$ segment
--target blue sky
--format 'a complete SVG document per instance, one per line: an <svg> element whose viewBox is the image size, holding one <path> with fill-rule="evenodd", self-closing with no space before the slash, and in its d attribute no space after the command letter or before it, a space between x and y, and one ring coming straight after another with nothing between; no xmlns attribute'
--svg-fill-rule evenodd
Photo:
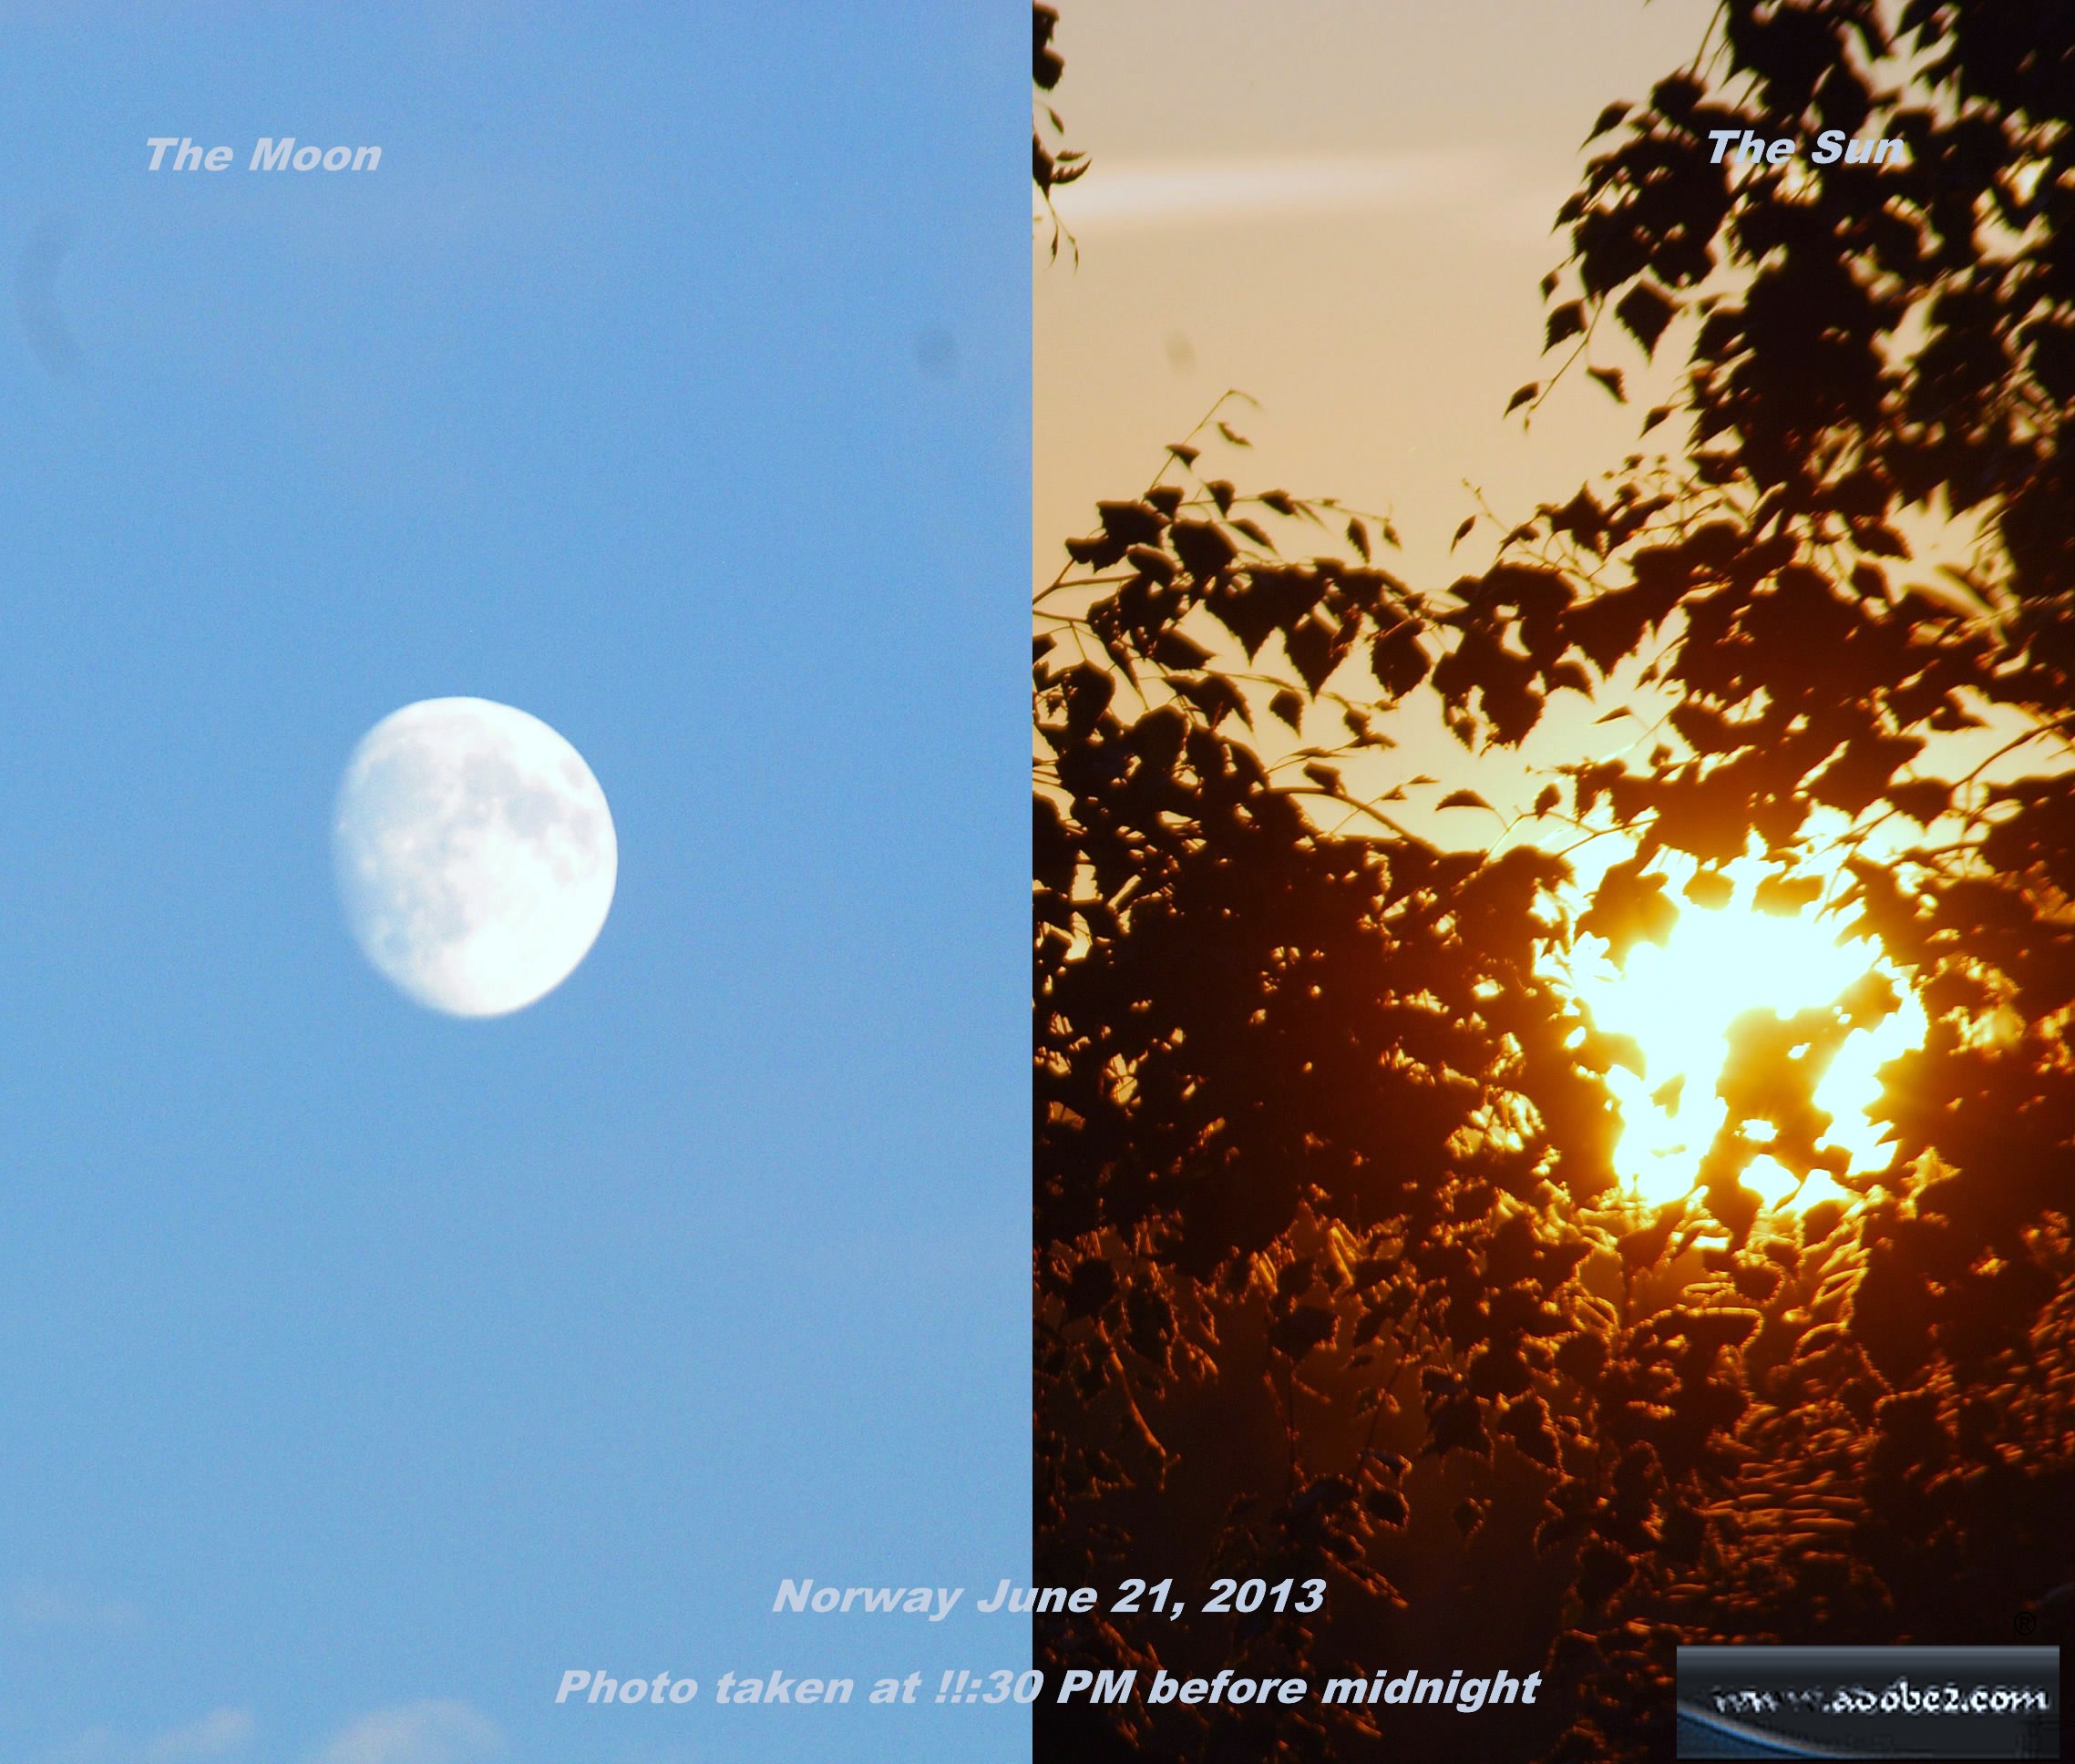
<svg viewBox="0 0 2075 1764"><path fill-rule="evenodd" d="M709 1701L719 1671L894 1673L1024 1664L1028 1634L969 1613L1029 1552L1023 620L1030 464L1024 21L1015 7L792 7L9 10L0 26L0 230L12 299L0 319L0 1757L26 1760L365 1764L1027 1756L1026 1728L1006 1710L722 1710ZM409 1005L365 967L339 920L326 842L332 791L358 735L401 703L453 693L519 704L573 741L610 795L621 850L616 905L591 956L560 990L510 1019L453 1021ZM806 1620L767 1615L781 1575L967 1585L963 1618ZM700 1677L692 1709L557 1710L552 1689L568 1667ZM248 173L256 138L383 147L375 174ZM147 172L151 135L234 148L225 173Z"/></svg>

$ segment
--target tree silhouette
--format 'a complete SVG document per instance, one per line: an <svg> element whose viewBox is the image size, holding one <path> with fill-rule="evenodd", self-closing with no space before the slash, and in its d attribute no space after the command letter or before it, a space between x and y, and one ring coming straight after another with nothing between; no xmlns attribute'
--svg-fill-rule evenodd
<svg viewBox="0 0 2075 1764"><path fill-rule="evenodd" d="M1063 74L1064 62L1053 39L1060 17L1056 8L1039 0L1033 0L1032 79L1034 91L1032 137L1032 182L1051 224L1051 255L1056 259L1062 241L1072 242L1053 205L1052 191L1084 176L1090 165L1086 153L1063 146L1064 121L1046 99Z"/></svg>
<svg viewBox="0 0 2075 1764"><path fill-rule="evenodd" d="M1126 1573L1199 1589L1217 1573L1329 1582L1324 1608L1178 1623L1094 1613L1040 1625L1043 1665L1324 1674L1536 1654L1551 1688L1505 1730L1507 1755L1618 1760L1669 1755L1671 1648L1681 1640L1983 1641L2008 1636L2020 1612L2058 1640L2074 1569L2075 798L2066 764L2075 656L2075 497L2060 440L2075 393L2075 12L2003 0L1909 1L1890 27L1871 0L1729 0L1690 67L1601 115L1581 188L1564 210L1573 252L1545 284L1550 355L1625 396L1623 350L1686 363L1644 432L1677 436L1508 531L1484 571L1420 590L1381 565L1396 537L1374 516L1211 475L1242 441L1223 405L1140 495L1107 502L1036 608L1034 1400L1041 1581L1111 1587ZM1739 1019L1718 1085L1729 1113L1685 1199L1647 1208L1614 1175L1622 1116L1607 1075L1629 1055L1564 985L1556 956L1594 937L1618 955L1728 891L1724 866L1760 856L1768 900L1878 944L1929 1020L1922 1043L1883 1071L1886 1163L1852 1170L1813 1093L1835 1049L1902 1002L1877 980L1814 1010ZM1563 692L1664 708L1648 758L1561 765L1527 821L1484 850L1445 851L1407 832L1387 799L1421 788L1393 736L1425 701L1473 752L1517 746ZM1043 1755L1232 1759L1498 1755L1453 1712L1147 1705L1041 1709ZM1906 142L1904 160L1744 166L1710 158L1715 130L1814 138L1824 129ZM1839 1181L1854 1203L1777 1213L1743 1181L1759 1156ZM1622 852L1580 898L1567 850L1589 835Z"/></svg>

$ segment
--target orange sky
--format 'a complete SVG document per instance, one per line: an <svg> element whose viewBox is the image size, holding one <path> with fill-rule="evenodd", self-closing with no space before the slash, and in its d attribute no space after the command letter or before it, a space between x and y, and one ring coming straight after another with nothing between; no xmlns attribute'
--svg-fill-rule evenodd
<svg viewBox="0 0 2075 1764"><path fill-rule="evenodd" d="M1065 536L1090 528L1095 498L1133 493L1221 390L1238 385L1262 401L1245 428L1256 444L1253 487L1281 487L1393 510L1414 585L1443 586L1462 565L1489 562L1489 543L1447 557L1448 536L1474 505L1462 480L1479 482L1503 514L1517 518L1631 450L1644 401L1621 409L1582 376L1543 411L1530 441L1499 415L1513 388L1542 374L1539 278L1566 253L1549 226L1582 161L1578 143L1608 100L1636 97L1692 54L1711 9L1702 0L1407 3L1402 0L1065 0L1057 40L1067 64L1057 98L1073 144L1092 151L1094 169L1058 203L1078 238L1081 262L1047 261L1043 232L1034 247L1035 574L1051 579Z"/></svg>
<svg viewBox="0 0 2075 1764"><path fill-rule="evenodd" d="M1675 325L1651 371L1625 339L1595 345L1595 359L1626 370L1631 402L1620 406L1576 370L1524 430L1501 414L1515 387L1546 375L1539 279L1567 254L1552 220L1584 164L1583 138L1608 101L1637 98L1694 54L1712 10L1707 0L1459 0L1448 5L1379 0L1065 0L1056 40L1067 66L1055 102L1094 168L1057 200L1080 251L1050 260L1048 225L1033 232L1034 579L1049 582L1064 560L1063 539L1093 528L1096 498L1135 494L1223 389L1241 387L1260 403L1237 418L1253 450L1205 461L1248 491L1277 487L1392 513L1404 549L1382 559L1417 590L1434 590L1491 564L1500 528L1484 522L1451 555L1451 535L1477 505L1473 484L1508 524L1636 451L1675 445L1676 419L1640 441L1640 412L1668 393L1685 343ZM1546 777L1529 767L1650 745L1645 723L1593 720L1628 694L1614 688L1594 703L1560 693L1523 754L1468 754L1442 728L1431 701L1410 700L1390 725L1402 745L1353 788L1427 772L1442 781L1394 811L1415 831L1451 845L1484 844L1495 827L1475 811L1429 811L1443 791L1467 785L1509 813L1525 809ZM1971 764L2009 732L2000 723L1949 751ZM1255 733L1265 753L1288 746L1272 724ZM2019 772L2040 758L2029 750L1998 769Z"/></svg>

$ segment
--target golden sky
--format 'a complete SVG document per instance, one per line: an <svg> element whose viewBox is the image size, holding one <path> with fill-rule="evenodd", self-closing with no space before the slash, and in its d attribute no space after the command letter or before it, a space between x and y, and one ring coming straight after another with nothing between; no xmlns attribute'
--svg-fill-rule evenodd
<svg viewBox="0 0 2075 1764"><path fill-rule="evenodd" d="M1448 557L1449 536L1475 505L1463 480L1480 484L1502 516L1517 519L1632 450L1646 397L1620 408L1581 374L1542 410L1528 438L1500 415L1514 388L1542 374L1540 278L1567 253L1550 225L1583 160L1579 144L1606 102L1634 97L1693 54L1711 9L1701 0L1458 0L1454 4L1367 0L1064 0L1057 38L1067 69L1056 97L1072 144L1093 153L1094 169L1058 198L1080 251L1048 261L1049 229L1034 239L1034 574L1048 581L1063 560L1061 540L1092 527L1094 499L1135 493L1221 390L1237 385L1262 404L1241 426L1256 450L1226 468L1248 488L1282 487L1393 512L1405 549L1396 565L1418 587L1434 587L1490 560L1493 534Z"/></svg>
<svg viewBox="0 0 2075 1764"><path fill-rule="evenodd" d="M1096 499L1134 495L1227 387L1258 401L1231 415L1254 449L1205 458L1205 475L1390 514L1404 548L1380 559L1420 591L1489 568L1503 531L1635 453L1679 447L1679 418L1642 439L1642 412L1669 395L1690 339L1674 326L1653 370L1623 335L1596 339L1592 359L1628 374L1625 406L1575 367L1525 430L1503 411L1515 387L1547 377L1539 281L1568 254L1553 220L1587 159L1585 138L1609 102L1636 99L1693 56L1713 11L1707 0L1474 0L1418 5L1401 0L1062 0L1065 142L1092 155L1092 169L1056 200L1078 248L1051 259L1049 223L1034 235L1034 579L1049 583L1065 562L1063 539L1093 528ZM1863 942L1839 949L1834 920L1772 918L1749 906L1759 864L1733 866L1741 907L1687 913L1671 943L1616 973L1588 946L1574 976L1603 1025L1638 1037L1650 1062L1622 1099L1634 1125L1622 1170L1649 1199L1683 1193L1721 1121L1712 1082L1726 1021L1747 1006L1791 1010L1831 999L1877 959ZM1522 752L1468 753L1442 727L1432 694L1412 695L1385 722L1396 749L1351 761L1343 775L1355 796L1382 798L1399 825L1443 845L1486 847L1500 831L1485 809L1438 807L1444 792L1474 789L1506 821L1525 813L1556 762L1648 753L1667 702L1634 685L1649 646L1592 701L1560 693ZM1824 1082L1838 1142L1865 1163L1883 1157L1864 1113L1882 1061L1923 1034L1913 1000L1875 1035L1857 1034ZM1522 820L1505 835L1569 850L1584 889L1633 846L1608 833L1583 846L1557 820ZM1956 773L2009 738L2017 720L1994 716L1981 732L1943 743L1939 763ZM1919 554L1903 579L1928 579L1947 531L1926 512L1907 522ZM1248 739L1271 764L1335 728L1294 736L1259 715ZM1497 517L1450 545L1480 497ZM1333 804L1312 803L1322 826L1361 825ZM1988 774L2015 774L2040 762L2028 748ZM1688 1109L1668 1074L1699 1074ZM1794 1178L1774 1166L1772 1200L1794 1190Z"/></svg>

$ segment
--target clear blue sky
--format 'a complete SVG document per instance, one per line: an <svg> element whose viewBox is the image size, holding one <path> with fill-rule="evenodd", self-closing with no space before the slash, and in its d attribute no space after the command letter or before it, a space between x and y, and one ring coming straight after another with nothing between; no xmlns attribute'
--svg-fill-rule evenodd
<svg viewBox="0 0 2075 1764"><path fill-rule="evenodd" d="M347 1764L1022 1758L1028 1728L1010 1711L722 1710L710 1698L722 1669L872 1674L1024 1664L1028 1633L980 1619L807 1621L766 1615L779 1576L966 1585L966 1607L1029 1562L1025 578L1030 435L1025 22L1017 7L896 6L10 9L0 27L0 1758L57 1764ZM339 920L326 845L331 793L357 736L403 703L452 693L516 703L567 734L608 791L621 846L617 903L592 955L560 991L509 1020L453 1021L410 1006L365 967ZM567 1667L700 1677L693 1709L557 1710L552 1690ZM383 148L374 175L247 172L258 136ZM232 170L149 175L147 137L232 146Z"/></svg>

